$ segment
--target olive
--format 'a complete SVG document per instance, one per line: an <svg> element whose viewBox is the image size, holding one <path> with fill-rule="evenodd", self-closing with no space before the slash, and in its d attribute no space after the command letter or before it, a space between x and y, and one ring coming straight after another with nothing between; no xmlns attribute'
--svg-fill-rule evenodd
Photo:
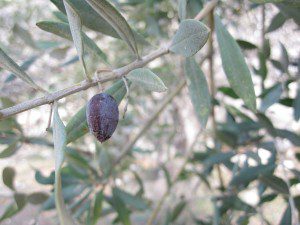
<svg viewBox="0 0 300 225"><path fill-rule="evenodd" d="M118 105L115 99L110 95L105 93L101 93L92 97L87 104L86 110L86 114L88 126L90 131L101 143L105 141L111 137L115 130L117 126L119 118L119 114Z"/></svg>

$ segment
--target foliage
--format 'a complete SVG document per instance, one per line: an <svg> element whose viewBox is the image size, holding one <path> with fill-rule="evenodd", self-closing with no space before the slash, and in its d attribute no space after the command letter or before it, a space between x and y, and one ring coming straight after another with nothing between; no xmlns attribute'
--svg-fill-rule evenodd
<svg viewBox="0 0 300 225"><path fill-rule="evenodd" d="M69 74L59 78L55 87L64 87L67 78L73 82L84 79L81 84L90 84L90 88L100 81L110 82L104 92L113 96L125 115L111 140L103 144L97 143L88 133L85 104L89 100L84 95L84 102L77 103L75 98L77 111L68 111L67 103L47 102L53 106L52 127L49 132L53 138L28 135L18 117L3 118L0 122L0 160L18 155L26 145L55 150L55 168L48 177L37 167L35 173L35 180L38 184L46 186L50 191L21 192L15 182L17 174L13 165L4 168L2 172L3 183L12 195L11 202L1 211L0 222L15 216L30 204L38 205L42 211L56 210L60 224L84 224L91 225L108 221L114 224L138 224L138 215L143 215L143 220L139 224L189 224L251 224L251 220L259 218L267 224L272 224L262 210L279 197L284 201L284 208L279 224L297 224L297 214L300 210L299 195L292 190L300 183L300 170L285 167L285 154L280 143L286 142L292 152L300 146L300 135L288 127L283 129L272 116L271 110L276 107L287 108L292 112L294 123L300 120L300 58L293 58L285 43L275 43L270 35L283 29L299 28L299 2L291 0L226 1L182 0L177 1L103 0L51 0L45 4L57 6L52 17L35 22L49 40L35 40L28 30L16 23L13 31L33 53L19 64L12 59L18 51L0 42L0 63L4 86L13 85L20 79L29 84L30 97L55 95L59 92L29 73L31 65L37 66L43 55L59 60L59 70L79 71L80 76L71 78ZM239 38L231 28L244 29L239 19L242 13L263 10L263 18L268 7L276 10L269 24L263 24L260 44ZM137 161L146 160L156 154L160 155L154 170L164 175L165 189L159 187L161 199L157 202L149 197L149 179L144 174L153 172ZM201 130L190 147L179 143L175 136L180 135L191 141L192 129L185 134L179 111L189 110L185 93L179 94L185 86L198 124L193 124L193 130ZM199 199L198 192L192 193L192 181L196 179L205 185L205 197L210 207L201 217L198 209L192 202ZM16 98L4 95L1 99L0 120L3 110L15 109ZM246 190L255 190L259 200L252 205L241 197ZM179 159L185 161L176 174L169 167L171 162ZM184 196L176 195L175 188L184 186ZM69 117L60 117L58 109L67 109ZM276 45L280 50L280 58L274 58L273 49ZM299 165L299 153L295 152L292 160L295 165ZM221 75L227 85L215 79L214 74ZM219 59L223 70L218 71L214 63ZM157 63L146 65L145 59L147 63L161 57L165 57ZM201 63L206 60L211 67L207 71ZM151 53L156 43L160 42L162 47ZM200 21L193 18L200 12L204 14ZM0 6L8 6L11 1L4 1ZM118 76L121 70L126 70L126 75ZM274 79L273 72L279 73L279 78ZM149 119L141 119L141 114L147 115ZM177 154L170 154L170 149L175 149ZM180 103L171 104L175 97ZM130 110L125 114L128 101ZM113 70L111 65L121 68ZM205 7L214 3L214 7Z"/></svg>

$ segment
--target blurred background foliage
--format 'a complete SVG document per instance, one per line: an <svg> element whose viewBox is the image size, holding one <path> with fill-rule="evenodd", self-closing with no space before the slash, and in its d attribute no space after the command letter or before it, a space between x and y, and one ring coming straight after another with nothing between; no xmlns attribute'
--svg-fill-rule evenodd
<svg viewBox="0 0 300 225"><path fill-rule="evenodd" d="M178 84L184 79L183 58L173 54L162 57L150 63L149 67L163 80L169 91L165 93L153 93L136 86L130 87L129 104L125 118L120 119L117 130L109 141L100 144L82 128L80 132L70 125L76 113L95 94L101 91L98 86L60 100L59 112L67 128L69 145L66 150L66 161L62 170L62 191L67 207L78 222L84 224L143 224L157 213L151 224L299 224L296 220L300 210L300 139L299 135L300 99L299 72L300 74L299 39L300 10L298 1L285 1L275 4L258 4L264 1L250 1L230 0L219 2L215 11L242 49L251 72L258 104L258 113L252 113L230 87L224 75L216 37L214 33L214 72L216 92L213 102L215 115L211 117L205 130L199 133L200 127L186 88L180 91L163 106L163 102L171 92L178 89ZM0 194L0 224L58 224L53 194L54 178L54 156L51 130L46 132L50 108L46 105L23 113L0 122L0 156L2 175ZM60 0L38 1L0 0L0 45L39 85L52 91L60 90L80 82L83 78L83 72L73 44L60 27L59 32L49 25L64 24L68 22ZM167 44L178 28L180 7L184 0L110 0L126 18L138 37L141 55L147 54L161 44ZM83 15L84 33L96 43L99 49L92 46L85 56L89 71L111 67L117 68L135 60L123 42L107 29L103 30L91 13L85 11L87 3L81 0L71 0L80 8ZM1 69L1 109L41 96L13 75ZM188 0L186 7L187 18L194 18L207 2L203 0ZM197 63L203 60L202 68L211 86L207 54L210 50L207 44L196 56ZM127 143L138 137L127 155L117 165L113 163ZM120 111L124 108L125 89L119 95ZM102 88L109 91L114 82L108 82ZM206 17L203 22L210 26Z"/></svg>

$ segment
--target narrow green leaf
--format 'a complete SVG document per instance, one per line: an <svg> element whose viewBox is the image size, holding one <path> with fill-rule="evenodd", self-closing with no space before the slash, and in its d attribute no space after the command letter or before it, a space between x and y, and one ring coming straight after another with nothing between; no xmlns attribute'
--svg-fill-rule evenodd
<svg viewBox="0 0 300 225"><path fill-rule="evenodd" d="M186 58L184 68L190 97L194 107L195 112L202 127L205 128L211 109L211 99L209 93L208 87L205 76L193 57L188 57L190 58Z"/></svg>
<svg viewBox="0 0 300 225"><path fill-rule="evenodd" d="M281 42L280 45L281 51L280 62L284 72L288 73L289 60L289 56L287 51L285 47Z"/></svg>
<svg viewBox="0 0 300 225"><path fill-rule="evenodd" d="M257 49L257 46L254 44L250 42L245 40L237 39L236 41L242 49L249 50Z"/></svg>
<svg viewBox="0 0 300 225"><path fill-rule="evenodd" d="M26 203L26 195L24 194L19 193L15 193L14 196L14 202L7 206L3 213L0 217L0 222L2 222L4 220L13 216L19 212L25 207Z"/></svg>
<svg viewBox="0 0 300 225"><path fill-rule="evenodd" d="M40 22L39 21L36 25L41 29L47 32L49 32L59 36L65 39L72 41L72 36L69 24L60 22L44 21ZM105 54L101 51L94 41L89 38L86 34L82 33L82 38L84 46L89 53L99 57L107 63L107 58Z"/></svg>
<svg viewBox="0 0 300 225"><path fill-rule="evenodd" d="M24 43L32 47L33 48L37 48L36 44L28 30L26 30L17 24L15 24L12 30L13 30L14 34L15 35L17 36L24 41Z"/></svg>
<svg viewBox="0 0 300 225"><path fill-rule="evenodd" d="M87 3L100 15L111 25L121 38L125 41L136 56L139 59L139 55L137 46L134 35L129 25L126 21L124 17L106 0L86 0Z"/></svg>
<svg viewBox="0 0 300 225"><path fill-rule="evenodd" d="M171 178L170 174L165 165L162 165L161 167L163 171L166 181L168 188L170 188L172 184Z"/></svg>
<svg viewBox="0 0 300 225"><path fill-rule="evenodd" d="M256 111L256 99L252 80L251 75L240 48L236 42L230 34L223 25L219 17L217 15L215 18L215 22L217 37L221 54L223 68L230 84L236 94L242 98L247 106L253 111Z"/></svg>
<svg viewBox="0 0 300 225"><path fill-rule="evenodd" d="M79 14L80 17L82 21L83 25L93 30L101 33L107 35L111 36L115 38L120 38L119 36L112 26L94 10L93 9L86 1L80 0L69 0L73 5ZM66 14L65 8L64 7L63 0L51 0L51 1L62 13ZM149 43L140 35L136 32L134 32L134 36L135 38L139 43L148 45ZM64 20L61 21L65 22Z"/></svg>
<svg viewBox="0 0 300 225"><path fill-rule="evenodd" d="M17 76L32 87L37 90L43 91L44 93L44 90L35 83L23 70L19 67L17 63L15 63L0 47L0 67L7 70L11 72Z"/></svg>
<svg viewBox="0 0 300 225"><path fill-rule="evenodd" d="M272 89L268 91L266 95L263 97L261 102L260 109L261 112L265 112L269 107L273 105L273 104L278 102L283 91L282 84L280 83L272 87Z"/></svg>
<svg viewBox="0 0 300 225"><path fill-rule="evenodd" d="M292 18L296 24L300 25L300 16L299 12L300 8L300 4L299 1L295 1L291 0L291 4L281 3L276 4L276 6L280 9L281 13L282 13L288 18ZM295 5L293 5L292 1L293 1Z"/></svg>
<svg viewBox="0 0 300 225"><path fill-rule="evenodd" d="M121 198L119 196L117 191L116 193L116 189L113 189L113 200L112 205L116 211L117 211L119 220L124 224L122 225L131 225L130 216L130 212L127 208L125 204Z"/></svg>
<svg viewBox="0 0 300 225"><path fill-rule="evenodd" d="M127 78L133 83L134 83L148 90L156 92L165 92L167 89L167 87L166 87L161 79L149 69L145 68L139 68L134 70L133 70L125 77Z"/></svg>
<svg viewBox="0 0 300 225"><path fill-rule="evenodd" d="M19 142L19 140L15 140L14 142L10 144L10 145L0 152L0 159L2 158L6 158L11 156L16 153L16 152L19 148L20 147Z"/></svg>
<svg viewBox="0 0 300 225"><path fill-rule="evenodd" d="M203 163L204 167L208 168L216 164L224 163L225 162L230 161L230 160L236 153L232 151L230 152L219 152L215 154L212 155L206 159Z"/></svg>
<svg viewBox="0 0 300 225"><path fill-rule="evenodd" d="M171 215L170 221L174 223L183 211L187 204L186 201L180 201L175 207L172 212Z"/></svg>
<svg viewBox="0 0 300 225"><path fill-rule="evenodd" d="M290 205L289 203L280 221L279 225L292 225L292 210Z"/></svg>
<svg viewBox="0 0 300 225"><path fill-rule="evenodd" d="M100 166L100 168L105 178L106 177L109 175L109 174L112 168L112 159L107 150L103 148L101 148L100 153L98 157L98 161ZM96 142L96 147L99 148L101 147Z"/></svg>
<svg viewBox="0 0 300 225"><path fill-rule="evenodd" d="M77 12L72 4L69 0L63 0L67 15L70 27L72 38L78 55L83 66L86 78L90 78L89 77L84 59L84 47L82 39L82 24L81 19L79 16Z"/></svg>
<svg viewBox="0 0 300 225"><path fill-rule="evenodd" d="M297 94L293 102L294 114L294 118L297 122L300 118L300 83L298 83L297 92Z"/></svg>
<svg viewBox="0 0 300 225"><path fill-rule="evenodd" d="M187 1L189 0L178 0L178 14L179 18L181 21L186 19L187 15Z"/></svg>
<svg viewBox="0 0 300 225"><path fill-rule="evenodd" d="M12 190L15 190L14 185L15 172L14 168L10 167L5 167L2 172L2 175L3 183Z"/></svg>
<svg viewBox="0 0 300 225"><path fill-rule="evenodd" d="M61 169L64 159L64 152L66 145L66 132L65 127L59 116L58 111L57 103L55 101L54 105L53 122L53 136L55 155L55 186L54 184L55 201L56 207L60 222L60 224L65 225L71 225L75 224L67 210L64 201L62 193L61 174Z"/></svg>
<svg viewBox="0 0 300 225"><path fill-rule="evenodd" d="M189 57L195 54L204 46L208 39L210 31L209 30L202 22L196 20L190 19L186 19L188 20L183 20L180 24L179 28L176 33L172 40L172 42L169 50L177 54L180 54L186 57Z"/></svg>
<svg viewBox="0 0 300 225"><path fill-rule="evenodd" d="M41 204L47 200L49 196L47 196L49 195L43 192L36 192L31 194L28 196L28 200L31 204L38 205L36 204Z"/></svg>
<svg viewBox="0 0 300 225"><path fill-rule="evenodd" d="M279 193L286 194L284 195L289 195L289 189L285 181L278 177L273 175L268 175L266 176L262 176L260 179L261 182L266 185L273 189L275 191Z"/></svg>
<svg viewBox="0 0 300 225"><path fill-rule="evenodd" d="M266 57L264 53L260 51L259 52L258 54L259 58L259 68L258 73L261 77L262 78L262 82L266 79L268 71L266 61Z"/></svg>
<svg viewBox="0 0 300 225"><path fill-rule="evenodd" d="M113 193L114 191L114 196L118 196L129 208L132 208L138 210L144 210L148 208L148 206L144 199L143 199L139 196L134 195L127 192L118 188L114 188Z"/></svg>
<svg viewBox="0 0 300 225"><path fill-rule="evenodd" d="M271 22L266 31L266 33L272 32L280 28L281 27L282 27L286 20L286 17L280 12L279 12L272 18Z"/></svg>
<svg viewBox="0 0 300 225"><path fill-rule="evenodd" d="M300 136L297 134L288 130L284 129L276 129L276 135L279 137L284 138L288 140L293 144L296 146L300 146Z"/></svg>
<svg viewBox="0 0 300 225"><path fill-rule="evenodd" d="M259 175L263 175L268 174L272 172L276 166L277 165L271 164L269 165L260 165L253 167L248 167L244 168L235 176L233 178L230 183L231 186L239 186L245 184L254 180L258 178Z"/></svg>
<svg viewBox="0 0 300 225"><path fill-rule="evenodd" d="M93 214L92 224L95 225L100 217L102 212L102 207L104 196L102 191L98 191L100 192L96 193L94 201Z"/></svg>

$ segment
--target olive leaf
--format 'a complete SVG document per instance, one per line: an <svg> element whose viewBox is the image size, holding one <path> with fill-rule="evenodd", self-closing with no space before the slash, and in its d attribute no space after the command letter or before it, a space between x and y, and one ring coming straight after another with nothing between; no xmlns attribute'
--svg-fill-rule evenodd
<svg viewBox="0 0 300 225"><path fill-rule="evenodd" d="M20 67L17 63L15 63L0 47L0 67L7 70L11 72L17 76L32 87L37 90L39 90L43 92L45 92L42 88L37 85Z"/></svg>
<svg viewBox="0 0 300 225"><path fill-rule="evenodd" d="M81 19L71 3L67 0L63 0L67 15L70 27L71 33L73 40L75 46L81 62L83 66L86 78L89 79L89 76L87 71L86 64L84 60L84 47L82 39L82 24Z"/></svg>
<svg viewBox="0 0 300 225"><path fill-rule="evenodd" d="M208 87L204 74L198 65L193 57L188 57L190 58L186 58L184 68L188 86L189 92L190 97L194 107L197 117L203 128L205 127L211 110L211 99L209 93Z"/></svg>
<svg viewBox="0 0 300 225"><path fill-rule="evenodd" d="M2 175L3 183L12 190L15 190L14 186L14 182L15 172L14 168L10 167L5 167L3 170Z"/></svg>
<svg viewBox="0 0 300 225"><path fill-rule="evenodd" d="M256 111L256 98L255 94L252 80L250 72L240 48L237 43L223 25L219 17L215 15L215 25L220 52L221 53L222 65L229 82L232 88L238 96L242 98L245 103L251 110Z"/></svg>
<svg viewBox="0 0 300 225"><path fill-rule="evenodd" d="M137 68L139 69L132 70L126 77L133 83L135 83L148 90L158 92L165 92L167 89L167 87L166 87L161 79L149 69L145 68Z"/></svg>
<svg viewBox="0 0 300 225"><path fill-rule="evenodd" d="M61 37L68 40L72 41L72 36L69 24L61 22L45 21L41 21L36 24L39 28L45 31L52 33ZM96 43L85 34L82 31L82 39L84 47L92 54L101 58L105 63L109 63L107 61L107 57L96 44Z"/></svg>
<svg viewBox="0 0 300 225"><path fill-rule="evenodd" d="M181 21L185 19L186 19L187 15L187 0L178 0L178 14L179 18Z"/></svg>
<svg viewBox="0 0 300 225"><path fill-rule="evenodd" d="M60 222L60 224L67 225L71 225L75 224L73 220L68 212L63 199L62 190L61 169L64 159L64 153L66 145L66 130L64 125L59 116L57 102L54 103L53 124L53 136L55 155L55 182L54 186L55 202L58 215Z"/></svg>
<svg viewBox="0 0 300 225"><path fill-rule="evenodd" d="M129 25L126 21L124 17L108 2L105 0L86 0L87 3L100 15L111 25L122 39L127 43L129 47L135 54L137 58L140 58L139 55L137 46L135 38L133 33Z"/></svg>
<svg viewBox="0 0 300 225"><path fill-rule="evenodd" d="M190 19L186 19L188 20L183 20L180 24L179 28L172 40L172 42L169 50L177 54L180 54L186 57L189 57L195 54L204 46L208 39L209 35L209 29L201 22L196 20Z"/></svg>
<svg viewBox="0 0 300 225"><path fill-rule="evenodd" d="M276 30L280 28L286 21L287 20L285 16L280 12L278 12L272 19L270 24L266 30L266 33L268 33Z"/></svg>

